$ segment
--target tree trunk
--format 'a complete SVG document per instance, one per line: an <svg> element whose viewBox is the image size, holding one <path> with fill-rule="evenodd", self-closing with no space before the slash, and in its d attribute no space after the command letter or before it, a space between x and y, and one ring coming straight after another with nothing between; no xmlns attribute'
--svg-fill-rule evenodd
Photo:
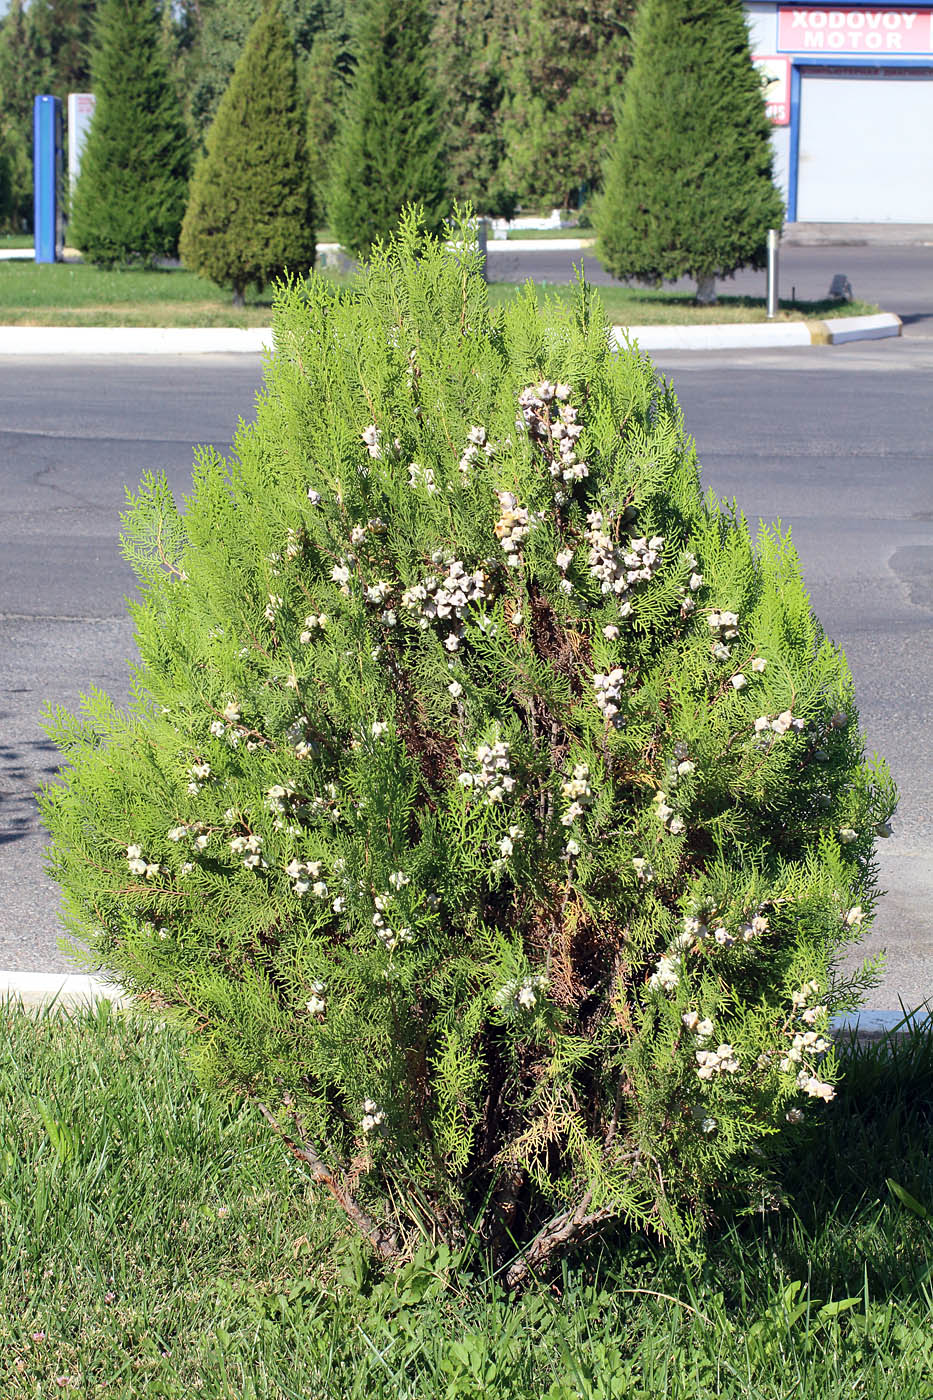
<svg viewBox="0 0 933 1400"><path fill-rule="evenodd" d="M714 275L698 276L697 283L696 303L700 306L715 305L717 300Z"/></svg>
<svg viewBox="0 0 933 1400"><path fill-rule="evenodd" d="M244 290L242 286L234 285L233 290L233 299L232 303L235 308L241 308L245 305Z"/></svg>

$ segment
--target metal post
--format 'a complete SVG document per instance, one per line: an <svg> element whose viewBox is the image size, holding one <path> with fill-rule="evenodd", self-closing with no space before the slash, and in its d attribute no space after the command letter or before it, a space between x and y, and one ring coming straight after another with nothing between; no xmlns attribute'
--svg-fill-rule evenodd
<svg viewBox="0 0 933 1400"><path fill-rule="evenodd" d="M487 248L488 244L489 222L482 218L477 220L476 228L477 232L476 241L478 250L481 254L483 259L483 274L484 280L488 281Z"/></svg>
<svg viewBox="0 0 933 1400"><path fill-rule="evenodd" d="M52 95L39 95L34 98L34 254L36 263L50 263L61 259L63 244L63 212L61 196L62 155L61 101Z"/></svg>
<svg viewBox="0 0 933 1400"><path fill-rule="evenodd" d="M767 320L773 320L777 316L779 307L779 231L773 228L768 230L767 237Z"/></svg>

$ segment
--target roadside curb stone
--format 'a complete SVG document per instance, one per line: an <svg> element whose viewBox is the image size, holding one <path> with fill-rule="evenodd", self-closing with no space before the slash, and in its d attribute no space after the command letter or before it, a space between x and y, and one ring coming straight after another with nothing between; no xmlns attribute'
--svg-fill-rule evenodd
<svg viewBox="0 0 933 1400"><path fill-rule="evenodd" d="M272 328L100 327L0 326L0 357L62 356L83 357L106 356L163 356L209 354L263 354L273 348ZM841 343L901 335L901 319L890 312L861 317L834 318L810 324L805 321L695 325L614 326L611 332L616 345L637 344L642 351L681 350L767 349Z"/></svg>
<svg viewBox="0 0 933 1400"><path fill-rule="evenodd" d="M64 1009L91 1007L104 1000L121 1007L132 1006L132 997L120 986L89 975L19 971L0 971L0 1000L30 1009L40 1009L56 1005ZM922 1028L929 1028L933 1018L933 1005L929 1003L912 1011L863 1009L851 1015L835 1017L831 1025L831 1031L837 1040L853 1036L861 1043L879 1043L892 1036L900 1037Z"/></svg>

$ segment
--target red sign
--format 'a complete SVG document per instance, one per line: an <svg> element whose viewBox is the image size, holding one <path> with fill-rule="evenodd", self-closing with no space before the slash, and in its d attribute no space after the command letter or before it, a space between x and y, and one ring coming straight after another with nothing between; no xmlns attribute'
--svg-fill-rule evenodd
<svg viewBox="0 0 933 1400"><path fill-rule="evenodd" d="M865 53L878 55L933 54L933 12L926 10L885 8L848 8L824 6L820 7L783 7L779 8L778 49L797 53Z"/></svg>
<svg viewBox="0 0 933 1400"><path fill-rule="evenodd" d="M762 78L764 88L766 113L772 124L777 126L788 125L790 120L790 59L786 57L755 54L752 61Z"/></svg>

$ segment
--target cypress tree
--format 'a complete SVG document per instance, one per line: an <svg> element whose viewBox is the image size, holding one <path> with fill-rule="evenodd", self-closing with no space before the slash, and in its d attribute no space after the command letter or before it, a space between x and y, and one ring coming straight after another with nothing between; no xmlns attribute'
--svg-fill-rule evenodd
<svg viewBox="0 0 933 1400"><path fill-rule="evenodd" d="M293 44L278 0L272 0L256 20L206 138L206 151L195 171L179 249L185 265L234 291L234 305L242 305L245 288L252 282L259 288L288 270L303 276L313 265L315 253L313 198L307 164L304 105L300 95Z"/></svg>
<svg viewBox="0 0 933 1400"><path fill-rule="evenodd" d="M616 136L606 164L604 189L595 217L603 263L615 276L653 282L689 276L698 280L698 300L714 300L713 278L732 275L740 266L764 266L767 229L782 222L782 200L772 181L772 150L760 79L751 61L748 33L741 0L644 0L635 31L633 64L625 86Z"/></svg>
<svg viewBox="0 0 933 1400"><path fill-rule="evenodd" d="M305 71L305 81L308 163L316 207L321 210L326 206L332 148L336 130L336 113L341 91L341 78L339 70L339 44L329 34L322 32L314 40Z"/></svg>
<svg viewBox="0 0 933 1400"><path fill-rule="evenodd" d="M575 205L588 188L599 182L604 149L613 132L615 98L630 58L630 26L635 4L630 0L530 0L519 8L505 49L505 69L508 92L504 108L504 131L508 180L521 198L563 207Z"/></svg>
<svg viewBox="0 0 933 1400"><path fill-rule="evenodd" d="M158 10L152 0L104 0L97 18L91 64L92 86L98 102L82 158L81 172L74 197L68 237L91 261L103 266L139 259L146 261L175 254L184 210L189 168L189 146L180 106L171 83Z"/></svg>
<svg viewBox="0 0 933 1400"><path fill-rule="evenodd" d="M515 197L503 168L505 153L503 122L505 95L504 53L513 0L506 6L494 0L439 0L433 34L434 71L441 99L440 116L447 157L451 189L456 198L487 214L511 217L515 207Z"/></svg>
<svg viewBox="0 0 933 1400"><path fill-rule="evenodd" d="M439 232L448 209L448 185L438 113L439 101L430 72L431 20L425 0L369 0L361 14L355 38L356 65L340 116L332 156L328 207L329 221L343 247L365 257L375 242L390 236L407 204L421 205L429 232Z"/></svg>

